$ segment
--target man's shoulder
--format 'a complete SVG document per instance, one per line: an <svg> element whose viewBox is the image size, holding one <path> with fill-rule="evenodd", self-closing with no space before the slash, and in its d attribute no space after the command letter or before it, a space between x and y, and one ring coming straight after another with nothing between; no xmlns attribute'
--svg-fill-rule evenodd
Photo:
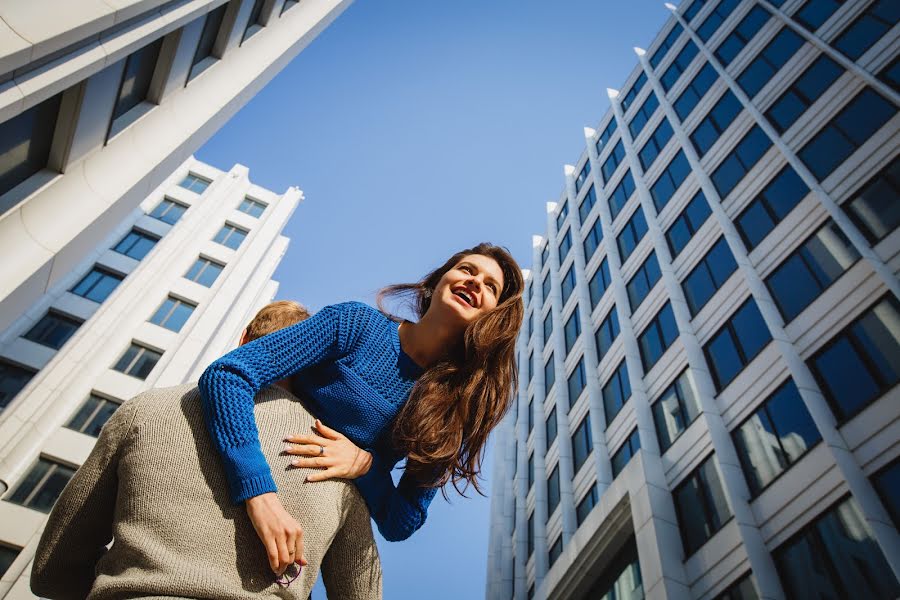
<svg viewBox="0 0 900 600"><path fill-rule="evenodd" d="M179 402L187 396L199 396L199 390L196 382L190 382L179 385L159 388L151 388L140 393L125 403L139 406L145 404L157 405L168 402Z"/></svg>

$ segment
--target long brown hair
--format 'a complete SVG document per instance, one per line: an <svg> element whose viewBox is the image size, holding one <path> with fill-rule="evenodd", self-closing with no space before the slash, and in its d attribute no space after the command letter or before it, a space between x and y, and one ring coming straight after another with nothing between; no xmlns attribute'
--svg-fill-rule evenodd
<svg viewBox="0 0 900 600"><path fill-rule="evenodd" d="M378 306L384 313L383 298L391 296L408 297L420 319L431 305L432 294L440 279L467 255L480 255L494 259L502 269L504 285L496 307L469 325L460 344L443 359L426 370L419 378L393 426L393 444L407 455L406 469L425 487L439 487L451 481L460 494L471 484L481 494L478 482L484 448L489 434L498 424L512 403L517 384L515 347L524 312L522 297L524 282L519 266L505 248L482 242L474 247L456 253L441 266L416 283L391 285L381 290L377 297Z"/></svg>

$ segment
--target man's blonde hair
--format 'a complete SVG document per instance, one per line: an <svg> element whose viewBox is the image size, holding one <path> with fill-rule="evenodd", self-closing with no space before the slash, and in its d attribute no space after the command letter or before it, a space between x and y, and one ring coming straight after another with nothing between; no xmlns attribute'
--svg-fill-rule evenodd
<svg viewBox="0 0 900 600"><path fill-rule="evenodd" d="M300 304L294 301L283 300L273 302L263 307L253 318L246 328L246 341L251 341L304 320L310 316L308 310Z"/></svg>

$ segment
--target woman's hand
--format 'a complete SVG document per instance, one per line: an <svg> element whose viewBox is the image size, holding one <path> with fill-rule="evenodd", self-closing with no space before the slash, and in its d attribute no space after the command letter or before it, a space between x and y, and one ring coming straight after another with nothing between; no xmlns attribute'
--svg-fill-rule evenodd
<svg viewBox="0 0 900 600"><path fill-rule="evenodd" d="M314 426L320 435L297 435L286 438L285 452L300 457L293 460L292 465L296 467L323 468L323 471L308 476L306 480L311 482L327 480L333 478L354 479L367 473L372 464L372 457L370 453L361 449L343 435L325 426L317 419Z"/></svg>
<svg viewBox="0 0 900 600"><path fill-rule="evenodd" d="M308 563L303 554L303 534L302 527L284 508L276 493L269 492L246 500L245 504L248 515L256 531L266 550L271 568L275 574L280 576L292 562L304 566Z"/></svg>

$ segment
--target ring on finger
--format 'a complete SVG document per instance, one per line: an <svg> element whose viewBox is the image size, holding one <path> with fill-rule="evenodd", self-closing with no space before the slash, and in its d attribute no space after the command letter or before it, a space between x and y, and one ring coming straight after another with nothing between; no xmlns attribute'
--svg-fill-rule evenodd
<svg viewBox="0 0 900 600"><path fill-rule="evenodd" d="M324 452L325 452L324 446L319 445L319 456L324 456Z"/></svg>

